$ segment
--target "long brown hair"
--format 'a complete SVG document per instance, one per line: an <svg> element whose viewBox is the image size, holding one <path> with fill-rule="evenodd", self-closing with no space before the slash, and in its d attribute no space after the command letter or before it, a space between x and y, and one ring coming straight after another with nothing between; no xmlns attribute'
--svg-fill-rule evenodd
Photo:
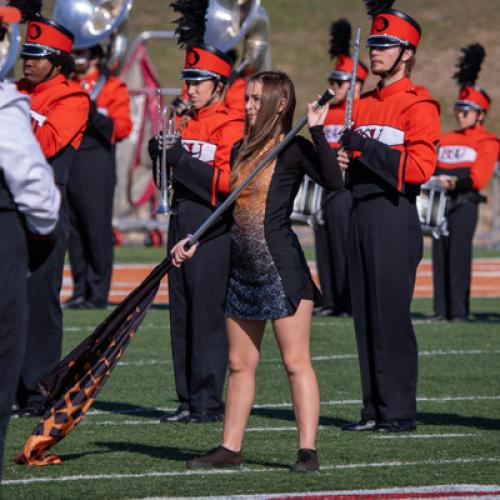
<svg viewBox="0 0 500 500"><path fill-rule="evenodd" d="M247 119L243 142L231 172L231 180L235 178L241 165L256 155L272 140L277 142L280 136L291 130L296 103L294 86L290 78L284 72L276 71L263 71L252 76L247 83L247 89L254 83L259 82L262 86L261 104L257 114L255 125L250 126ZM283 110L279 111L283 99L285 103Z"/></svg>

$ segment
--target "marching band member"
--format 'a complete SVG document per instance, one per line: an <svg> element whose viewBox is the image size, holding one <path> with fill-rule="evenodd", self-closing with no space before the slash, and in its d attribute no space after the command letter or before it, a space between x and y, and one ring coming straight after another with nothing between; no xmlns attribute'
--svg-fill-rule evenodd
<svg viewBox="0 0 500 500"><path fill-rule="evenodd" d="M162 422L180 422L203 423L221 420L224 412L223 390L227 365L227 345L223 306L229 267L229 234L222 234L208 241L183 269L174 269L169 274L170 320L172 348L177 396L180 404L176 411L161 418ZM186 30L178 28L180 45L187 47L184 68L181 74L191 106L189 112L180 119L182 151L187 150L190 156L181 169L174 169L174 196L168 238L170 246L195 229L213 212L214 206L229 193L230 158L231 148L243 135L244 122L239 115L227 109L224 104L224 92L231 70L231 59L216 48L204 44ZM152 139L149 150L154 162L159 155L158 141ZM174 147L168 151L169 161L177 151ZM208 190L210 199L203 198Z"/></svg>
<svg viewBox="0 0 500 500"><path fill-rule="evenodd" d="M102 308L107 306L113 263L113 246L112 219L114 195L116 180L116 143L126 138L132 130L132 123L130 115L130 99L126 85L117 77L109 76L92 104L92 111L89 122L69 177L67 189L71 228L69 244L69 255L74 285L73 296L62 306L72 308ZM105 53L99 44L89 48L74 51L76 65L74 79L87 92L91 94L102 73L100 65Z"/></svg>
<svg viewBox="0 0 500 500"><path fill-rule="evenodd" d="M373 16L369 42L371 72L381 78L377 87L360 98L354 111L354 128L343 133L338 158L342 168L348 169L349 187L354 197L348 248L348 260L354 321L360 366L363 398L363 408L360 422L344 426L344 430L391 432L411 431L416 428L417 347L410 311L417 267L422 255L422 236L415 201L420 186L432 176L436 159L436 148L439 138L439 106L426 89L411 82L410 75L421 33L418 23L404 12L391 9L393 2L375 2L368 0L368 13Z"/></svg>
<svg viewBox="0 0 500 500"><path fill-rule="evenodd" d="M44 411L45 398L37 389L38 381L51 370L60 359L62 343L62 313L59 300L63 274L64 259L69 233L68 217L64 201L65 186L86 126L89 112L89 98L80 86L68 79L75 67L71 54L74 37L67 29L48 19L38 16L28 22L25 42L22 49L24 79L18 81L18 89L31 98L32 128L44 154L54 171L55 181L63 196L58 224L55 230L57 243L50 257L28 280L29 323L26 349L17 394L20 415L39 415Z"/></svg>
<svg viewBox="0 0 500 500"><path fill-rule="evenodd" d="M337 191L324 193L322 214L323 224L316 223L314 227L317 265L323 299L323 306L313 314L317 316L335 316L351 314L351 302L349 284L347 272L347 245L350 214L352 207L352 194L348 189L344 188ZM336 59L335 67L328 78L331 87L336 94L331 101L324 127L326 137L331 147L336 150L339 148L339 140L344 128L344 120L346 105L346 100L350 85L350 80L353 68L353 61L350 54L351 26L346 19L341 19L331 24L330 57ZM357 79L355 91L355 99L359 99L363 84L368 75L368 68L359 62L357 73Z"/></svg>
<svg viewBox="0 0 500 500"><path fill-rule="evenodd" d="M322 131L327 107L315 108L311 102L308 107L308 121L314 145L302 137L297 137L255 177L235 201L231 231L231 265L225 300L225 311L229 348L230 370L227 392L222 445L187 462L187 468L210 468L239 467L243 462L242 445L255 394L255 373L259 361L261 344L267 320L271 320L289 382L299 434L299 453L292 470L298 472L312 472L320 469L316 448L316 435L319 417L319 390L310 355L310 331L315 288L297 237L291 229L290 213L300 182L305 173L331 190L343 186L340 168L332 168L336 161ZM252 173L260 161L291 129L295 105L295 95L292 81L283 72L263 72L250 77L246 92L246 128L243 140L235 146L232 158L231 187L236 188ZM183 240L172 249L173 264L178 265L193 254L196 247L187 252L182 247L187 240ZM182 170L187 155L179 151L172 160L176 168ZM202 244L195 255L203 249Z"/></svg>
<svg viewBox="0 0 500 500"><path fill-rule="evenodd" d="M60 194L54 182L54 175L43 154L31 130L28 97L19 93L14 84L2 81L0 85L0 231L2 235L0 242L0 275L3 291L0 295L0 377L3 382L0 386L0 476L2 469L2 459L6 432L17 385L8 381L17 381L21 368L26 339L27 321L27 278L29 266L29 249L26 234L35 234L34 240L41 239L53 230L57 222L60 200ZM14 7L0 6L0 39L4 38L10 23L20 22L21 12ZM48 240L49 248L53 245Z"/></svg>
<svg viewBox="0 0 500 500"><path fill-rule="evenodd" d="M475 84L485 55L483 47L478 44L472 44L462 49L463 54L459 63L459 70L454 76L461 88L455 107L455 115L459 130L443 134L441 138L435 175L441 175L441 181L448 190L449 204L447 215L449 235L433 240L432 254L433 258L434 306L435 314L432 319L460 321L467 320L469 313L469 308L473 238L478 218L478 205L484 198L478 192L486 186L493 174L499 154L499 139L484 127L484 121L491 102L485 90ZM449 180L449 176L456 177L456 180Z"/></svg>

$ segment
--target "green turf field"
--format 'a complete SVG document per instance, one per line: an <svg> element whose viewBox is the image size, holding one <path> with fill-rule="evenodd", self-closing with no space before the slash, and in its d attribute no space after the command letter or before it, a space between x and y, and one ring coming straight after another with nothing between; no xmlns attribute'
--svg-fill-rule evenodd
<svg viewBox="0 0 500 500"><path fill-rule="evenodd" d="M221 495L253 493L334 490L390 486L448 484L500 484L500 299L473 301L474 323L429 323L423 315L431 310L428 299L414 302L414 317L421 355L420 366L418 429L414 434L381 437L368 432L359 436L342 432L339 427L344 422L358 417L360 390L352 323L350 319L315 319L312 344L322 395L321 424L317 442L323 471L310 475L292 475L287 469L296 452L296 435L287 384L272 334L266 336L258 378L257 396L244 448L246 467L242 472L188 473L184 467L185 460L219 443L222 424L194 425L179 424L158 425L161 410L176 407L167 331L168 313L166 309L153 309L89 414L76 430L55 448L63 461L62 465L34 468L13 465L12 460L37 421L33 419L12 419L7 441L2 499L139 498L148 496ZM69 349L85 337L106 313L70 311L65 320L65 349Z"/></svg>

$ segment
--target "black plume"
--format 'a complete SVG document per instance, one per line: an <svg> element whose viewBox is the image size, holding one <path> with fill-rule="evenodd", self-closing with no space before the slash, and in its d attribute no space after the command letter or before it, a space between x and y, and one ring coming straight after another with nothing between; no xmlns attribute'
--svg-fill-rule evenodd
<svg viewBox="0 0 500 500"><path fill-rule="evenodd" d="M203 44L205 33L206 16L209 2L209 0L175 0L169 4L174 11L180 13L181 17L174 21L177 25L175 32L178 35L177 44L183 48L190 47L197 45Z"/></svg>
<svg viewBox="0 0 500 500"><path fill-rule="evenodd" d="M340 55L350 56L351 27L351 26L347 19L342 18L337 21L332 23L330 30L330 47L329 52L332 59Z"/></svg>
<svg viewBox="0 0 500 500"><path fill-rule="evenodd" d="M368 15L373 16L378 14L391 8L395 1L396 0L364 0Z"/></svg>
<svg viewBox="0 0 500 500"><path fill-rule="evenodd" d="M462 53L456 66L458 70L453 76L453 77L461 87L475 84L481 69L481 66L486 54L483 46L478 43L474 43L462 48L461 51Z"/></svg>
<svg viewBox="0 0 500 500"><path fill-rule="evenodd" d="M9 0L9 6L18 8L21 12L22 16L22 20L25 21L36 17L41 14L42 6L42 0Z"/></svg>

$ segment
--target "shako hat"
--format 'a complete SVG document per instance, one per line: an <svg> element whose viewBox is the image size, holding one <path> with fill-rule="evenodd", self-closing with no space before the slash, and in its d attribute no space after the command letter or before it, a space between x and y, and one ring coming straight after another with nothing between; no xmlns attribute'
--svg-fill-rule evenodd
<svg viewBox="0 0 500 500"><path fill-rule="evenodd" d="M21 52L21 57L26 58L42 58L51 55L58 55L62 53L71 53L75 36L67 29L61 25L44 17L38 16L28 21L26 32L26 37Z"/></svg>
<svg viewBox="0 0 500 500"><path fill-rule="evenodd" d="M332 59L335 59L335 65L328 77L329 80L346 81L350 79L352 74L354 62L350 54L351 32L351 26L347 19L342 18L332 23L330 30L330 45L329 52ZM363 83L368 75L368 69L363 63L359 62L357 72L357 79Z"/></svg>
<svg viewBox="0 0 500 500"><path fill-rule="evenodd" d="M18 23L21 19L21 13L19 9L15 7L9 6L0 6L0 23Z"/></svg>
<svg viewBox="0 0 500 500"><path fill-rule="evenodd" d="M460 87L458 98L455 104L455 108L467 110L471 109L479 111L487 111L491 103L491 99L484 89L476 84L479 73L486 54L484 49L480 44L477 43L461 48L462 53L457 64L458 71L452 77L456 80Z"/></svg>
<svg viewBox="0 0 500 500"><path fill-rule="evenodd" d="M176 0L170 4L174 11L181 13L181 17L175 21L177 25L176 31L178 45L186 50L184 68L181 73L180 80L194 80L198 81L210 79L215 79L227 83L231 73L232 61L230 57L215 47L204 43L206 18L209 0Z"/></svg>
<svg viewBox="0 0 500 500"><path fill-rule="evenodd" d="M391 8L396 0L364 0L365 2L368 14L372 17L372 24L369 36L367 40L368 47L385 47L400 46L411 49L415 52L421 37L421 29L418 23L410 16L402 11Z"/></svg>

